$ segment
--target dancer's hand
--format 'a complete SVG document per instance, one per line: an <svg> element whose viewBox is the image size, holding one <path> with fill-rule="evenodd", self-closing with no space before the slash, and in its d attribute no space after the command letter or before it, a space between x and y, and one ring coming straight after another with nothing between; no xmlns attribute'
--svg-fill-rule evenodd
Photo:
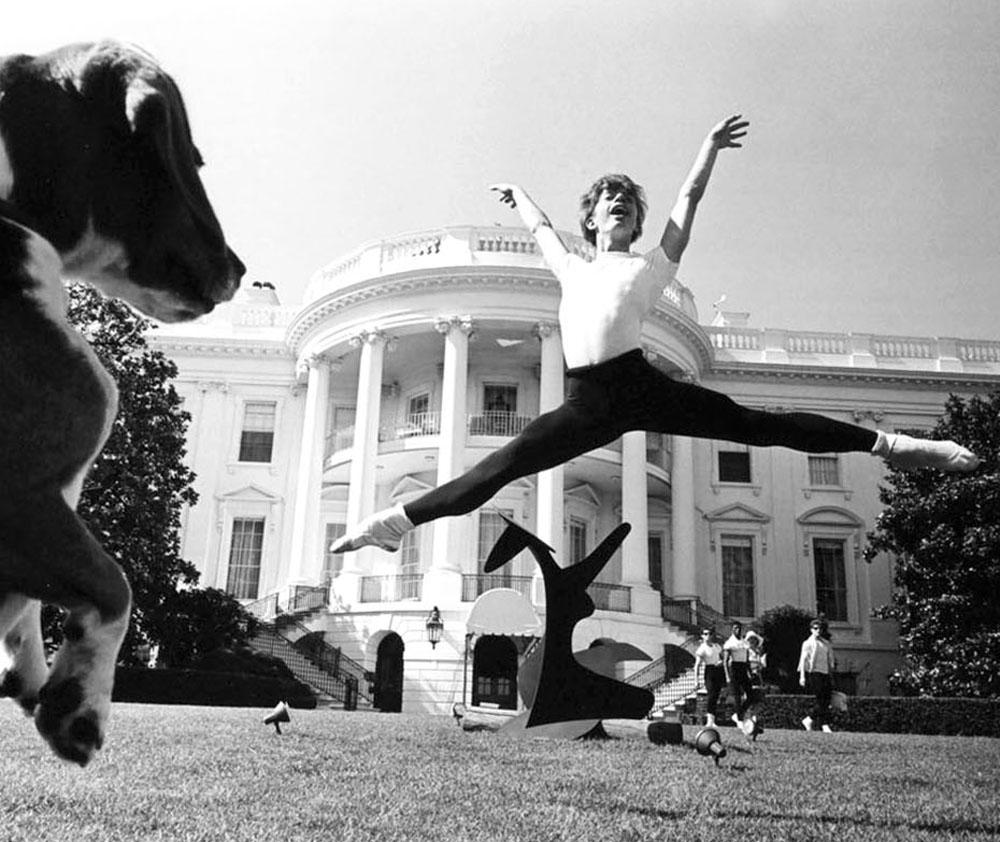
<svg viewBox="0 0 1000 842"><path fill-rule="evenodd" d="M523 192L518 185L506 183L497 183L489 186L489 190L500 193L500 202L506 204L513 208L517 208L517 203L515 196L515 192L519 193Z"/></svg>
<svg viewBox="0 0 1000 842"><path fill-rule="evenodd" d="M742 139L747 133L748 121L742 119L742 115L737 114L727 118L715 126L710 132L708 137L715 149L734 148L741 148L743 144L735 141Z"/></svg>

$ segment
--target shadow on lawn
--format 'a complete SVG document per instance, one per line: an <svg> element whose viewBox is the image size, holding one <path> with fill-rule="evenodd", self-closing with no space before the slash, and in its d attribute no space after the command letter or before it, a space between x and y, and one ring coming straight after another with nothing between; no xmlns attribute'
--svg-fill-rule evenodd
<svg viewBox="0 0 1000 842"><path fill-rule="evenodd" d="M980 834L1000 835L1000 823L987 824L981 821L952 820L932 821L880 820L871 818L824 814L785 812L777 810L755 809L736 809L732 810L713 810L713 814L721 818L765 820L784 820L828 823L832 825L852 825L858 827L868 827L889 830L907 829L915 831L942 832L953 833L964 832Z"/></svg>

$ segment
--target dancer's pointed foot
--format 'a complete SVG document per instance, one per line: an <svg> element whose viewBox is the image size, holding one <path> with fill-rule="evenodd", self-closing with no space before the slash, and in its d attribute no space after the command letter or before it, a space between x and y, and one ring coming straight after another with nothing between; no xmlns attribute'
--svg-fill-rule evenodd
<svg viewBox="0 0 1000 842"><path fill-rule="evenodd" d="M373 546L391 552L398 550L403 535L414 528L414 525L406 515L401 504L368 516L330 545L330 552L336 554L355 551L366 546Z"/></svg>
<svg viewBox="0 0 1000 842"><path fill-rule="evenodd" d="M878 431L878 438L872 452L884 458L893 466L902 469L935 468L943 471L956 472L970 472L979 466L981 459L968 449L951 440L935 440L915 438L904 434L895 434Z"/></svg>

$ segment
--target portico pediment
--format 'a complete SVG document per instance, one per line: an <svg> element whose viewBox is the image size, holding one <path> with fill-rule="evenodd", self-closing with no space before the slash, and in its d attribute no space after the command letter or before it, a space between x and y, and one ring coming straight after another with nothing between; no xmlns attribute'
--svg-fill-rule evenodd
<svg viewBox="0 0 1000 842"><path fill-rule="evenodd" d="M282 496L272 492L254 483L251 483L243 487L216 495L216 498L221 501L258 502L273 504L282 502Z"/></svg>
<svg viewBox="0 0 1000 842"><path fill-rule="evenodd" d="M404 475L391 490L390 496L394 501L400 498L425 493L435 487L410 475Z"/></svg>
<svg viewBox="0 0 1000 842"><path fill-rule="evenodd" d="M601 503L601 498L588 483L584 483L565 490L565 497L569 499L575 499L589 504L599 509Z"/></svg>
<svg viewBox="0 0 1000 842"><path fill-rule="evenodd" d="M742 503L734 503L703 514L704 519L710 522L722 521L752 524L764 524L770 522L771 517L764 513Z"/></svg>
<svg viewBox="0 0 1000 842"><path fill-rule="evenodd" d="M798 523L805 526L830 526L845 527L854 529L864 526L863 521L852 512L848 510L836 507L817 507L804 513L797 518Z"/></svg>

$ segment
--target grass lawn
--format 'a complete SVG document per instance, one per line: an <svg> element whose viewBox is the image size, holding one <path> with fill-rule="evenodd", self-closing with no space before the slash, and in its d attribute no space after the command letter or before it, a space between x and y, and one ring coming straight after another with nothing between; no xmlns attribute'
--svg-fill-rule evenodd
<svg viewBox="0 0 1000 842"><path fill-rule="evenodd" d="M718 767L686 746L654 746L640 734L596 742L507 739L491 732L463 733L450 718L294 709L280 736L261 722L269 710L116 704L106 748L86 770L57 761L13 703L0 703L0 841L187 840L284 842L288 840L498 840L655 840L750 842L754 840L1000 840L1000 741L980 738L831 734L768 730L754 745L730 728L721 729L730 753Z"/></svg>

